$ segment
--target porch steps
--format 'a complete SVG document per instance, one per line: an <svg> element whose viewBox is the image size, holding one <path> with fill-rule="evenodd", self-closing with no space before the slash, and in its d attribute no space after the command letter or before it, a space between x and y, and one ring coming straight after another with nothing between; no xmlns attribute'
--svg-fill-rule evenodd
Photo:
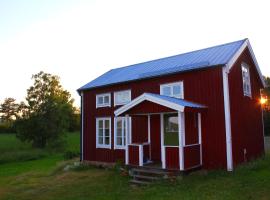
<svg viewBox="0 0 270 200"><path fill-rule="evenodd" d="M129 182L132 184L141 185L148 185L156 181L161 180L168 177L170 173L161 169L155 169L146 167L143 167L139 168L134 168L130 169L130 174L133 179Z"/></svg>

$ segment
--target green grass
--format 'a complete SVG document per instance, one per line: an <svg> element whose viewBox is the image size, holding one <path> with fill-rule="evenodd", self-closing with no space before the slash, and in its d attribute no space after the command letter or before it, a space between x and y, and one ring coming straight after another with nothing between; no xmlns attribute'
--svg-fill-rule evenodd
<svg viewBox="0 0 270 200"><path fill-rule="evenodd" d="M0 200L15 199L26 200L30 199L43 200L51 200L53 199L62 200L107 199L127 199L131 200L140 199L153 199L162 200L168 199L172 200L177 199L257 199L270 199L270 156L268 153L265 158L239 167L232 173L221 170L206 172L196 172L177 180L162 182L146 187L133 187L128 184L129 177L121 175L119 171L115 169L108 170L91 167L65 172L61 169L69 162L72 163L75 161L63 161L63 153L49 154L44 157L35 160L15 162L9 162L4 164L0 164ZM67 141L68 145L66 149L78 151L79 143L79 134L68 134ZM22 145L21 148L25 149L29 148ZM12 140L17 144L18 141ZM12 149L8 144L7 147Z"/></svg>

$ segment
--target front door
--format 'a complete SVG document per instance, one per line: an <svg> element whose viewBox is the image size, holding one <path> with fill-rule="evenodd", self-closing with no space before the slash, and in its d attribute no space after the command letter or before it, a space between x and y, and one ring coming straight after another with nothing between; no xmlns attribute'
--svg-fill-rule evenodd
<svg viewBox="0 0 270 200"><path fill-rule="evenodd" d="M161 145L160 128L160 115L158 114L153 114L155 115L151 115L150 122L150 130L151 144L150 142L151 148L151 154L150 156L152 161L157 162L161 162Z"/></svg>

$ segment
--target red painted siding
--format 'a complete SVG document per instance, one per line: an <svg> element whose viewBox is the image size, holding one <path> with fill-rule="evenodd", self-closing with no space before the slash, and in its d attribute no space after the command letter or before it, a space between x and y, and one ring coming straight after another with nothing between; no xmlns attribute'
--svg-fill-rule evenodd
<svg viewBox="0 0 270 200"><path fill-rule="evenodd" d="M174 112L176 111L169 108L165 107L161 105L156 104L148 101L144 101L126 112L131 115L134 114L142 114L153 113L170 112ZM125 115L125 114L126 113L122 114Z"/></svg>
<svg viewBox="0 0 270 200"><path fill-rule="evenodd" d="M139 146L135 146L135 145L133 146L129 146L129 164L132 165L137 165L138 167L139 163Z"/></svg>
<svg viewBox="0 0 270 200"><path fill-rule="evenodd" d="M261 108L259 103L261 83L253 62L247 49L246 49L234 65L229 74L229 84L230 100L231 120L232 140L232 144L233 158L234 166L245 161L251 159L256 158L264 153L264 145L263 134L262 117ZM250 74L251 86L252 98L243 95L243 89L242 74L241 63L244 62L250 66ZM246 155L244 152L246 149Z"/></svg>
<svg viewBox="0 0 270 200"><path fill-rule="evenodd" d="M177 147L165 147L166 163L166 168L168 169L175 170L179 170L179 148Z"/></svg>
<svg viewBox="0 0 270 200"><path fill-rule="evenodd" d="M151 142L150 146L151 150L151 158L153 161L160 162L161 160L161 146L160 123L160 115L151 115L150 122L150 134Z"/></svg>
<svg viewBox="0 0 270 200"><path fill-rule="evenodd" d="M197 144L199 142L198 133L198 114L196 113L185 112L185 132L186 130L185 139L185 143L186 145L191 144Z"/></svg>
<svg viewBox="0 0 270 200"><path fill-rule="evenodd" d="M192 146L184 147L184 169L187 169L200 165L200 145L194 145L196 146Z"/></svg>
<svg viewBox="0 0 270 200"><path fill-rule="evenodd" d="M113 120L115 107L101 108L96 109L96 94L110 92L112 104L113 106L113 92L127 89L131 89L132 100L145 92L159 93L161 84L179 81L184 81L184 95L186 100L197 102L209 106L206 112L202 113L202 131L203 153L203 167L208 168L217 168L221 167L226 168L226 155L225 136L224 111L223 94L222 71L221 67L216 67L214 68L209 68L197 71L188 72L177 74L136 81L88 90L89 91L84 91L84 154L86 160L100 160L100 157L108 159L108 162L113 162L116 160L115 151L113 148L113 140L114 134L112 122L112 150L105 150L106 156L95 148L96 135L95 118L98 117L111 117L113 123ZM156 127L151 129L155 133L151 133L151 140L157 136L157 140L154 146L157 147L160 139L157 134L160 124L158 123ZM146 123L142 123L139 127L143 130L147 130ZM132 118L132 124L136 123ZM135 132L133 132L133 138L134 137ZM155 155L157 159L159 155ZM145 139L143 134L142 138Z"/></svg>
<svg viewBox="0 0 270 200"><path fill-rule="evenodd" d="M150 157L150 146L148 145L144 145L143 148L143 157L144 163L147 159L148 161Z"/></svg>
<svg viewBox="0 0 270 200"><path fill-rule="evenodd" d="M135 143L140 143L147 142L148 140L148 121L147 116L132 116L132 142Z"/></svg>

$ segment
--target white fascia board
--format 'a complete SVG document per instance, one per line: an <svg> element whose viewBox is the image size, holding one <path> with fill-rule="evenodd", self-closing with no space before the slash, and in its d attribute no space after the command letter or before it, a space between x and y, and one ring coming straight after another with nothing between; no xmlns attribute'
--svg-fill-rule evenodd
<svg viewBox="0 0 270 200"><path fill-rule="evenodd" d="M247 45L252 57L253 61L254 62L258 73L263 85L263 87L266 87L266 85L262 74L256 58L252 48L250 44L250 42L248 42L248 45Z"/></svg>
<svg viewBox="0 0 270 200"><path fill-rule="evenodd" d="M152 96L148 94L142 94L142 95L136 98L129 103L125 105L118 109L114 112L115 116L118 116L135 106L142 102L143 101L147 100L151 102L156 103L163 106L179 111L183 112L184 110L184 106L179 105L162 99L155 97Z"/></svg>
<svg viewBox="0 0 270 200"><path fill-rule="evenodd" d="M246 40L239 49L234 55L228 63L226 64L227 68L227 72L229 72L234 64L245 49L247 46L248 48L248 49L251 55L253 61L255 65L261 81L264 87L266 87L265 80L264 82L263 76L260 69L256 58L249 41L247 38Z"/></svg>
<svg viewBox="0 0 270 200"><path fill-rule="evenodd" d="M184 106L182 106L178 104L173 103L159 98L151 96L152 95L149 95L145 94L147 95L146 100L150 101L154 103L156 103L163 106L170 108L174 110L183 112L184 110Z"/></svg>
<svg viewBox="0 0 270 200"><path fill-rule="evenodd" d="M115 116L119 116L120 115L131 108L137 105L143 101L145 100L145 94L143 94L133 100L127 104L121 107L114 112Z"/></svg>

